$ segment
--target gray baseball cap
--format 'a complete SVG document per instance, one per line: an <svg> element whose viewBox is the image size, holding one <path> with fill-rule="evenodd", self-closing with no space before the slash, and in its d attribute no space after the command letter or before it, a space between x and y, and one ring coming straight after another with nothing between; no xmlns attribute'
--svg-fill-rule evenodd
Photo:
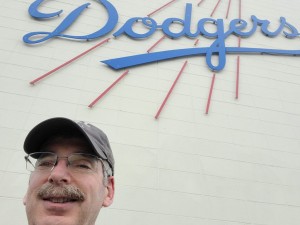
<svg viewBox="0 0 300 225"><path fill-rule="evenodd" d="M44 121L35 126L28 134L24 142L24 151L28 154L34 152L38 152L43 144L51 137L62 132L66 132L70 131L73 132L77 132L82 135L91 146L92 151L95 155L108 162L109 165L112 171L112 176L114 173L114 160L111 148L108 139L106 135L103 131L96 127L90 124L83 121L78 122L67 118L58 117L56 118L52 118Z"/></svg>

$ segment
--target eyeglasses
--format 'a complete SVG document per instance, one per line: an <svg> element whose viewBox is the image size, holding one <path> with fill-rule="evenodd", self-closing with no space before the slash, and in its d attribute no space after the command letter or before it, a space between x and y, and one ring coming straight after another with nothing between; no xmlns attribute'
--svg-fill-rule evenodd
<svg viewBox="0 0 300 225"><path fill-rule="evenodd" d="M90 154L80 153L73 153L67 156L59 157L56 153L48 152L35 152L25 156L26 164L26 169L31 172L36 171L52 171L57 164L59 159L67 159L67 165L70 171L75 172L83 173L96 172L98 167L98 161L102 162L103 168L106 173L110 176L111 175L111 171L107 163L100 158Z"/></svg>

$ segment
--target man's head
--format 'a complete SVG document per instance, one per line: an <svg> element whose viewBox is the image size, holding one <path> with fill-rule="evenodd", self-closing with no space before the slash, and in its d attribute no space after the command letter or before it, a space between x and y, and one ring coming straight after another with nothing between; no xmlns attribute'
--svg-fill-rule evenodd
<svg viewBox="0 0 300 225"><path fill-rule="evenodd" d="M27 192L24 198L29 225L52 225L56 224L67 225L94 225L98 214L101 208L109 206L112 203L114 195L114 161L109 142L105 134L100 130L92 125L81 122L77 122L64 118L54 118L45 121L39 124L30 131L24 142L24 150L28 154L25 158L27 162L27 169L32 171Z"/></svg>

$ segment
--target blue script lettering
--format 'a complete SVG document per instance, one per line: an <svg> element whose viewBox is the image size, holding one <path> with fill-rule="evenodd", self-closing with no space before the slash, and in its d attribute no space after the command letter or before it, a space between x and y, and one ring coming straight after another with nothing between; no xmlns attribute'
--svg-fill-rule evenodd
<svg viewBox="0 0 300 225"><path fill-rule="evenodd" d="M156 29L161 29L164 34L173 39L179 38L185 36L191 38L196 38L201 35L208 38L218 38L219 35L224 35L224 29L221 31L217 29L215 33L209 33L205 28L205 24L210 23L215 24L217 28L222 28L217 25L224 22L222 20L218 20L218 24L217 24L217 20L210 18L203 18L199 20L196 29L196 30L193 34L191 30L191 26L192 4L188 3L186 5L185 15L184 19L178 18L168 18L164 20L162 24L158 24L154 19L147 17L137 17L129 19L118 31L113 34L116 38L124 34L134 39L146 38L153 34ZM300 35L295 27L288 23L284 17L280 17L280 24L278 28L274 31L269 30L270 21L258 19L256 16L251 16L252 24L252 28L248 31L242 31L248 27L248 23L244 20L240 19L235 19L230 22L229 29L226 33L226 37L232 34L243 37L248 37L252 35L256 31L258 26L262 27L261 28L261 32L265 35L269 37L274 37L278 35L283 31L286 37L293 38ZM142 34L133 31L133 27L137 22L141 22L144 27L149 29L149 31ZM175 23L182 25L182 30L177 33L171 32L170 26ZM288 33L282 30L287 27L292 33ZM219 33L223 32L223 34Z"/></svg>
<svg viewBox="0 0 300 225"><path fill-rule="evenodd" d="M287 55L300 55L300 50L285 50L271 49L226 47L225 42L226 38L231 35L235 35L244 38L250 37L260 28L261 32L268 37L275 37L282 33L288 38L294 38L300 36L296 27L287 22L285 18L281 17L277 28L270 32L270 21L260 19L255 16L251 16L251 26L247 21L240 19L234 19L230 21L227 31L224 27L224 21L221 19L203 18L199 20L194 30L191 30L192 4L188 3L186 5L184 18L167 18L161 24L149 17L134 17L127 20L113 35L116 38L122 35L126 35L133 39L141 39L151 37L158 29L164 34L173 39L182 37L195 38L202 36L208 38L215 39L211 45L205 48L183 49L166 51L119 58L102 61L114 69L120 69L152 62L192 55L205 55L207 64L212 71L220 71L225 67L226 61L226 54L231 53L251 53ZM107 0L97 0L98 3L104 6L108 14L108 19L105 25L96 32L82 36L68 35L64 33L78 18L83 11L91 4L89 3L83 4L71 12L58 26L54 31L50 32L43 31L37 32L32 32L24 35L23 40L25 43L32 44L40 43L55 37L77 40L86 40L99 38L113 31L118 23L118 13L114 6ZM36 0L29 6L29 13L33 18L40 19L47 19L59 16L64 10L51 13L44 13L37 10L44 0ZM146 30L138 33L134 29L135 23L141 23ZM177 32L172 31L171 26L175 23L181 25L182 29ZM213 24L217 30L210 32L206 29L206 24ZM212 58L214 54L218 57L218 61L217 65L212 64Z"/></svg>
<svg viewBox="0 0 300 225"><path fill-rule="evenodd" d="M125 33L128 36L132 38L138 39L141 38L146 38L152 35L156 30L158 26L157 25L156 21L151 18L147 17L141 18L143 17L135 17L128 20L127 21L124 26L121 27L118 31L113 34L115 38ZM145 33L141 34L137 33L134 31L133 30L133 25L137 23L137 22L141 21L144 26L149 29L149 31Z"/></svg>
<svg viewBox="0 0 300 225"><path fill-rule="evenodd" d="M114 29L118 21L118 14L116 10L112 4L106 0L100 0L96 1L102 4L106 9L109 15L109 19L105 25L100 29L94 33L82 36L68 35L62 33L68 28L69 28L80 15L91 3L87 3L82 5L70 13L54 31L50 32L32 32L24 35L23 40L25 43L32 44L40 43L54 37L60 37L64 38L82 40L86 40L95 39L105 35ZM39 5L45 0L36 0L29 8L29 13L32 17L40 19L50 18L58 15L63 12L61 10L55 13L45 14L38 11Z"/></svg>
<svg viewBox="0 0 300 225"><path fill-rule="evenodd" d="M58 16L63 12L63 10L57 11L59 12L49 13L44 13L40 12L37 10L40 5L44 0L37 0L31 4L28 11L29 11L29 14L33 17L37 19L45 19L53 17Z"/></svg>

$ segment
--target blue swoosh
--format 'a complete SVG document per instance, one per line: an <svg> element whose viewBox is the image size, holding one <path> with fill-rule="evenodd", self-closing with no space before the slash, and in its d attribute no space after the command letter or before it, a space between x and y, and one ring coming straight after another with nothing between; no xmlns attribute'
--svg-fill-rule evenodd
<svg viewBox="0 0 300 225"><path fill-rule="evenodd" d="M117 70L149 63L166 60L182 57L193 56L199 56L206 55L211 48L209 47L205 47L203 48L192 48L172 50L158 52L148 53L130 56L118 58L111 59L102 61L100 62L104 63L112 68ZM268 54L272 55L295 56L300 56L300 50L291 50L269 49L256 48L236 47L225 47L226 54Z"/></svg>

